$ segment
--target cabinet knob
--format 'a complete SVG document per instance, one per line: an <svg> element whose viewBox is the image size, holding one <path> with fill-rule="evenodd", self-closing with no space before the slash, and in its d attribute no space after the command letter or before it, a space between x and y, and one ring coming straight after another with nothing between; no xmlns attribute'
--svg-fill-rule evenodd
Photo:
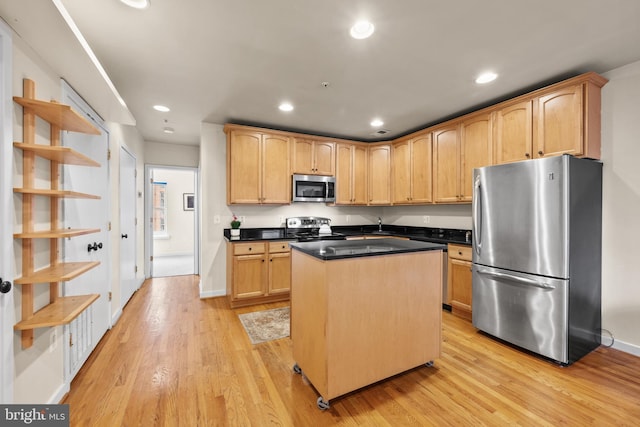
<svg viewBox="0 0 640 427"><path fill-rule="evenodd" d="M251 251L252 249L252 247L249 247L248 250Z"/></svg>
<svg viewBox="0 0 640 427"><path fill-rule="evenodd" d="M538 154L542 156L543 155L544 155L543 151L538 151Z"/></svg>
<svg viewBox="0 0 640 427"><path fill-rule="evenodd" d="M525 153L525 157L529 158L530 156L530 154L529 153Z"/></svg>
<svg viewBox="0 0 640 427"><path fill-rule="evenodd" d="M462 252L460 251L457 253L461 256L462 256Z"/></svg>

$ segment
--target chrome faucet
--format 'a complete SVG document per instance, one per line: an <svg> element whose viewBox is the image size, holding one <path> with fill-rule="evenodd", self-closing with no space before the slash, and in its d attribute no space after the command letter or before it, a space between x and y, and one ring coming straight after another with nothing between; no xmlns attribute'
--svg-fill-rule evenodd
<svg viewBox="0 0 640 427"><path fill-rule="evenodd" d="M381 217L378 217L378 231L381 232L382 230L382 221Z"/></svg>

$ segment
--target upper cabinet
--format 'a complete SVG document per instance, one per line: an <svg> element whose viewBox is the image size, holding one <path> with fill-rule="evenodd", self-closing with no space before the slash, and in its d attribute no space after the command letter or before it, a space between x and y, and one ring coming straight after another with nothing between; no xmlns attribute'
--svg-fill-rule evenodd
<svg viewBox="0 0 640 427"><path fill-rule="evenodd" d="M228 133L227 142L227 204L289 204L291 200L291 178L289 157L290 153L290 138L279 134L270 134L237 127L227 126L224 131Z"/></svg>
<svg viewBox="0 0 640 427"><path fill-rule="evenodd" d="M515 102L508 101L495 108L494 141L494 158L496 164L566 154L597 159L600 158L600 129L601 87L608 81L595 73L588 73L569 80L518 98Z"/></svg>
<svg viewBox="0 0 640 427"><path fill-rule="evenodd" d="M336 146L336 205L367 205L367 163L368 149L365 144L339 143Z"/></svg>
<svg viewBox="0 0 640 427"><path fill-rule="evenodd" d="M433 130L433 169L434 201L442 203L455 203L461 201L460 180L460 165L461 161L460 140L460 127L458 123L453 123L440 128Z"/></svg>
<svg viewBox="0 0 640 427"><path fill-rule="evenodd" d="M476 168L492 165L492 117L491 113L483 113L464 120L460 126L460 149L461 155L460 162L460 201L467 202L471 202L473 191L473 170Z"/></svg>
<svg viewBox="0 0 640 427"><path fill-rule="evenodd" d="M328 175L332 177L335 173L335 143L330 141L323 141L299 138L295 138L293 145L293 168L292 172L298 174Z"/></svg>
<svg viewBox="0 0 640 427"><path fill-rule="evenodd" d="M391 145L387 144L376 144L369 147L368 166L368 171L369 183L368 187L369 205L387 205L391 204L391 187L390 183L391 171Z"/></svg>
<svg viewBox="0 0 640 427"><path fill-rule="evenodd" d="M395 141L392 146L392 174L393 204L420 204L432 202L432 136L430 132L408 139Z"/></svg>

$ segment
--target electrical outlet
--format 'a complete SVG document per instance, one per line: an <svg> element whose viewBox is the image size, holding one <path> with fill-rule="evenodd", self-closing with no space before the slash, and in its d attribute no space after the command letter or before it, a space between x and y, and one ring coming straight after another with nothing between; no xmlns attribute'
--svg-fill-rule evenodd
<svg viewBox="0 0 640 427"><path fill-rule="evenodd" d="M349 223L350 221L350 215L346 215L346 222Z"/></svg>
<svg viewBox="0 0 640 427"><path fill-rule="evenodd" d="M214 224L220 224L221 220L221 219L220 215L214 215Z"/></svg>
<svg viewBox="0 0 640 427"><path fill-rule="evenodd" d="M49 353L51 353L56 349L57 343L57 329L54 328L51 333L50 336L50 344L48 349Z"/></svg>
<svg viewBox="0 0 640 427"><path fill-rule="evenodd" d="M245 223L245 216L239 216L239 219L241 223Z"/></svg>
<svg viewBox="0 0 640 427"><path fill-rule="evenodd" d="M280 224L284 224L285 220L285 217L284 216L280 216L279 218L279 222Z"/></svg>
<svg viewBox="0 0 640 427"><path fill-rule="evenodd" d="M425 216L427 215L423 216L423 223L425 224L429 224L430 222L430 216Z"/></svg>

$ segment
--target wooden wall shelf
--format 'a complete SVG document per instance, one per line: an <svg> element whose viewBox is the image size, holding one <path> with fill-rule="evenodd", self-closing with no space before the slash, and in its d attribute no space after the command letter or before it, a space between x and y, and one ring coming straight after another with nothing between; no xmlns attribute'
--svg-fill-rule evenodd
<svg viewBox="0 0 640 427"><path fill-rule="evenodd" d="M57 126L62 130L77 132L88 134L100 135L100 131L90 123L90 122L66 105L53 102L42 101L34 99L19 97L13 97L14 101L25 108L30 110L37 116L51 124Z"/></svg>
<svg viewBox="0 0 640 427"><path fill-rule="evenodd" d="M100 199L100 196L66 190L37 189L35 188L14 188L14 192L19 193L37 195L53 197L72 198L97 199Z"/></svg>
<svg viewBox="0 0 640 427"><path fill-rule="evenodd" d="M100 135L100 131L85 118L74 111L69 106L53 102L35 100L35 82L24 78L23 85L24 97L14 97L14 101L23 107L23 142L14 142L15 147L23 151L23 188L14 188L14 193L22 194L22 231L14 234L14 238L22 239L22 275L14 282L21 285L21 321L14 326L14 330L21 330L22 349L32 347L34 338L33 329L68 324L92 304L101 295L95 294L61 297L59 283L68 281L99 265L98 261L86 262L70 262L64 263L59 259L60 249L59 239L99 232L101 229L61 229L61 213L58 198L100 199L100 196L60 189L60 165L75 165L99 167L99 163L72 149L61 145L61 130ZM49 208L49 230L34 231L34 201L36 196L44 196L53 198ZM34 271L35 252L32 239L50 239L49 252L50 266ZM36 156L50 160L50 189L36 188ZM49 304L34 313L34 284L46 283L49 287ZM36 115L50 124L49 145L35 144L36 134Z"/></svg>
<svg viewBox="0 0 640 427"><path fill-rule="evenodd" d="M21 149L24 151L30 151L43 158L65 164L87 166L100 167L100 163L68 147L58 146L52 146L37 144L27 144L18 142L14 142L14 147Z"/></svg>
<svg viewBox="0 0 640 427"><path fill-rule="evenodd" d="M69 281L91 269L99 265L99 262L95 261L96 262L77 262L61 263L35 271L32 275L19 278L14 281L15 284L44 283L48 283L58 281Z"/></svg>
<svg viewBox="0 0 640 427"><path fill-rule="evenodd" d="M100 294L90 294L88 295L83 295L57 298L55 302L49 304L35 313L30 318L17 323L14 327L15 330L30 330L43 327L51 327L70 323L74 319L78 316L96 300L99 298Z"/></svg>
<svg viewBox="0 0 640 427"><path fill-rule="evenodd" d="M82 235L96 233L100 231L100 229L55 229L53 230L48 230L36 231L17 233L14 234L14 238L28 239L47 238L51 239L58 238L69 238Z"/></svg>

